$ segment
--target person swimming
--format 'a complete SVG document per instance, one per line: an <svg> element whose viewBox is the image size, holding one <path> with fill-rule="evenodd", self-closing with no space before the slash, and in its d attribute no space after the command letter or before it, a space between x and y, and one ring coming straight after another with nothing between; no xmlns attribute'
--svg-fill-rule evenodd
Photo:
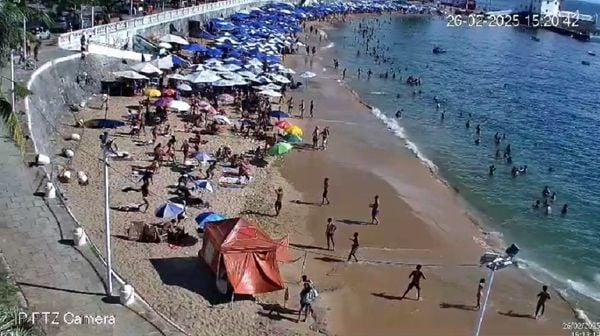
<svg viewBox="0 0 600 336"><path fill-rule="evenodd" d="M545 186L542 192L542 194L543 198L547 198L551 195L551 191L549 187L550 186Z"/></svg>
<svg viewBox="0 0 600 336"><path fill-rule="evenodd" d="M532 207L534 209L539 209L541 205L541 204L540 200L536 200Z"/></svg>
<svg viewBox="0 0 600 336"><path fill-rule="evenodd" d="M493 164L489 166L489 176L494 176L494 173L496 169L495 164L494 166Z"/></svg>
<svg viewBox="0 0 600 336"><path fill-rule="evenodd" d="M397 111L395 115L396 118L401 118L402 116L403 109L401 109Z"/></svg>
<svg viewBox="0 0 600 336"><path fill-rule="evenodd" d="M568 210L568 204L565 203L562 208L561 211L561 215L564 216L567 214Z"/></svg>

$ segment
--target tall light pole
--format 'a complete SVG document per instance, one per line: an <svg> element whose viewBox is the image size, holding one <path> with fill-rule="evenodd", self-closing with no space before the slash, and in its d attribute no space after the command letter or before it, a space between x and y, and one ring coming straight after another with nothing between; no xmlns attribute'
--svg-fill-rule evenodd
<svg viewBox="0 0 600 336"><path fill-rule="evenodd" d="M10 53L11 74L11 99L12 111L14 114L16 109L15 106L15 79L14 60L14 53L12 49Z"/></svg>
<svg viewBox="0 0 600 336"><path fill-rule="evenodd" d="M27 39L26 22L26 18L24 14L23 16L23 51L24 59L27 59Z"/></svg>
<svg viewBox="0 0 600 336"><path fill-rule="evenodd" d="M474 333L474 336L479 336L486 309L494 278L495 271L509 266L513 264L513 259L519 251L519 249L514 243L505 251L507 255L501 256L496 253L485 253L480 259L480 263L491 269L488 278L486 291L484 296L484 300L479 313L476 326Z"/></svg>
<svg viewBox="0 0 600 336"><path fill-rule="evenodd" d="M109 165L108 160L110 151L112 146L112 142L108 136L108 132L105 132L103 136L101 136L101 144L103 152L103 170L104 176L105 216L105 250L107 266L106 283L107 296L111 297L113 292L112 279L112 268L111 245L111 235L110 212L110 200L109 175L108 171Z"/></svg>

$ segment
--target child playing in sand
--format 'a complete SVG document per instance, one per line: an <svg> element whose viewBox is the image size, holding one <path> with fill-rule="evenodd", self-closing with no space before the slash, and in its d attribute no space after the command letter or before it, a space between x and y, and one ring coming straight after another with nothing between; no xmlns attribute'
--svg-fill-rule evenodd
<svg viewBox="0 0 600 336"><path fill-rule="evenodd" d="M420 284L420 279L426 280L426 278L422 272L421 271L422 265L418 264L420 265L417 265L415 270L414 270L410 273L409 278L411 280L406 290L400 299L404 299L406 295L413 287L417 289L417 300L421 300L421 294L420 296L421 291Z"/></svg>
<svg viewBox="0 0 600 336"><path fill-rule="evenodd" d="M547 293L548 288L547 284L542 286L542 291L537 294L538 300L534 317L536 319L543 316L545 309L545 301L550 300L550 296L548 292Z"/></svg>
<svg viewBox="0 0 600 336"><path fill-rule="evenodd" d="M485 279L483 278L481 278L479 282L478 287L476 298L476 308L478 309L480 308L480 304L481 298L483 294L483 290L485 285Z"/></svg>

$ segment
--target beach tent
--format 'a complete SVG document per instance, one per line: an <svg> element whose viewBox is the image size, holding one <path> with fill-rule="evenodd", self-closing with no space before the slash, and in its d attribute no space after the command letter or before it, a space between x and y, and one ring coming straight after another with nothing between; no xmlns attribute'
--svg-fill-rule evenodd
<svg viewBox="0 0 600 336"><path fill-rule="evenodd" d="M292 261L288 251L287 238L277 241L271 238L254 223L241 217L206 223L202 248L198 254L218 276L225 273L234 293L252 295L280 290L285 288L277 262L282 261Z"/></svg>
<svg viewBox="0 0 600 336"><path fill-rule="evenodd" d="M160 38L160 42L174 43L177 44L183 45L187 45L189 44L188 41L181 37L176 35L168 34Z"/></svg>

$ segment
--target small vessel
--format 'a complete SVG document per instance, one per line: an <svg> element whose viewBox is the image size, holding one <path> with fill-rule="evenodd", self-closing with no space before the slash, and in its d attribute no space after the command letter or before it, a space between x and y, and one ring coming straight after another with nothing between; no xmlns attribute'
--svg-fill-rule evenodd
<svg viewBox="0 0 600 336"><path fill-rule="evenodd" d="M587 51L587 54L591 56L596 56L596 53L592 51Z"/></svg>
<svg viewBox="0 0 600 336"><path fill-rule="evenodd" d="M530 38L534 41L539 42L540 40L537 36L533 36Z"/></svg>
<svg viewBox="0 0 600 336"><path fill-rule="evenodd" d="M440 47L434 47L433 49L433 53L435 54L439 54L446 53L446 50L445 50Z"/></svg>
<svg viewBox="0 0 600 336"><path fill-rule="evenodd" d="M588 67L591 63L588 61L582 61L580 62L584 65L588 65Z"/></svg>

